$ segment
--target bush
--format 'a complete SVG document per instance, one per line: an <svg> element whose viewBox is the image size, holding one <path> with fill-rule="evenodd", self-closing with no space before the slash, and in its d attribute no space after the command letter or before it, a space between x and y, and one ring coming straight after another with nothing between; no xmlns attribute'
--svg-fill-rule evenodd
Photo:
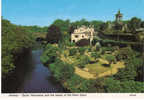
<svg viewBox="0 0 144 100"><path fill-rule="evenodd" d="M95 60L100 57L100 54L95 52L93 52L90 54L92 55L90 56L95 58Z"/></svg>
<svg viewBox="0 0 144 100"><path fill-rule="evenodd" d="M78 49L81 55L83 55L86 49L87 48L81 47Z"/></svg>
<svg viewBox="0 0 144 100"><path fill-rule="evenodd" d="M44 51L41 57L40 56L40 61L41 59L42 63L47 64L54 62L58 55L57 52L58 51L60 50L58 48L53 46L50 44L48 44L44 49Z"/></svg>
<svg viewBox="0 0 144 100"><path fill-rule="evenodd" d="M138 82L130 80L122 82L118 81L120 80L115 80L112 78L107 78L105 81L105 88L108 93L140 93L144 92L144 86L143 88L144 84L144 83L140 82Z"/></svg>
<svg viewBox="0 0 144 100"><path fill-rule="evenodd" d="M109 55L108 55L107 54L106 59L109 63L109 65L110 67L111 63L115 61L115 56Z"/></svg>
<svg viewBox="0 0 144 100"><path fill-rule="evenodd" d="M83 55L79 57L78 62L78 67L82 68L86 67L84 66L90 62L90 58L88 56L84 55Z"/></svg>
<svg viewBox="0 0 144 100"><path fill-rule="evenodd" d="M73 93L84 93L88 92L89 88L88 88L91 84L90 85L90 81L80 77L81 76L79 76L75 74L71 77L71 78L67 80L67 86L69 90Z"/></svg>
<svg viewBox="0 0 144 100"><path fill-rule="evenodd" d="M78 46L86 46L90 45L90 41L86 39L82 39L80 40L75 44Z"/></svg>
<svg viewBox="0 0 144 100"><path fill-rule="evenodd" d="M75 48L73 48L69 50L69 56L73 56L77 53L77 49Z"/></svg>
<svg viewBox="0 0 144 100"><path fill-rule="evenodd" d="M55 63L50 64L49 67L57 81L65 81L71 77L73 75L74 71L74 67L71 65L67 63L62 62L60 59L56 59Z"/></svg>

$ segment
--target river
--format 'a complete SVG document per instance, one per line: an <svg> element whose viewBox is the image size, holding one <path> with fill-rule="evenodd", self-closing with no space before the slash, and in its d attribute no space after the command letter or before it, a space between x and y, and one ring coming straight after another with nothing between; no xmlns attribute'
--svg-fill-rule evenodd
<svg viewBox="0 0 144 100"><path fill-rule="evenodd" d="M62 93L66 92L60 84L54 81L54 79L51 75L51 73L48 68L49 67L45 67L40 61L40 56L42 53L42 49L38 49L40 50L33 50L28 53L24 54L24 56L19 58L17 62L16 63L16 68L12 74L10 74L10 76L3 80L2 81L2 93Z"/></svg>

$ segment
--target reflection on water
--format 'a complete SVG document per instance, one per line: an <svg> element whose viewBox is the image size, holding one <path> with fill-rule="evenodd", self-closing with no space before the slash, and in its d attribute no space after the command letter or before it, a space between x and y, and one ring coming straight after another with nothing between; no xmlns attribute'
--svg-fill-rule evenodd
<svg viewBox="0 0 144 100"><path fill-rule="evenodd" d="M34 50L31 52L26 54L22 57L21 57L17 63L16 68L13 74L12 74L7 78L4 80L2 80L2 92L5 93L49 93L64 92L63 88L61 87L59 83L56 83L51 80L55 80L51 78L51 74L47 67L44 66L40 61L40 56L42 52L42 50Z"/></svg>

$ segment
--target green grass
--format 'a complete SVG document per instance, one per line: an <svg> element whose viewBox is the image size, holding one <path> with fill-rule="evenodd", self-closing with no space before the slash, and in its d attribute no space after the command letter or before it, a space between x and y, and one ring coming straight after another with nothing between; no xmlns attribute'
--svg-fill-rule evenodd
<svg viewBox="0 0 144 100"><path fill-rule="evenodd" d="M87 63L86 68L88 68L90 73L95 74L99 74L104 72L110 70L110 67L106 67L104 66L100 63L96 63L92 64L88 64Z"/></svg>

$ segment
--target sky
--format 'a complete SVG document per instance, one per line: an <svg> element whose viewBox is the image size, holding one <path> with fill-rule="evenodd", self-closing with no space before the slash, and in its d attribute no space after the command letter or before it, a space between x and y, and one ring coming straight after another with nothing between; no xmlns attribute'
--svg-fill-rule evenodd
<svg viewBox="0 0 144 100"><path fill-rule="evenodd" d="M144 19L144 0L2 0L2 15L4 19L8 19L9 20L13 23L19 25L30 25L47 26L53 23L54 20L58 19L62 19L64 20L69 19L70 21L74 21L79 20L83 18L89 21L93 20L112 21L115 19L115 15L119 9L123 15L123 20L126 20L131 18L135 16L141 18L143 21Z"/></svg>

